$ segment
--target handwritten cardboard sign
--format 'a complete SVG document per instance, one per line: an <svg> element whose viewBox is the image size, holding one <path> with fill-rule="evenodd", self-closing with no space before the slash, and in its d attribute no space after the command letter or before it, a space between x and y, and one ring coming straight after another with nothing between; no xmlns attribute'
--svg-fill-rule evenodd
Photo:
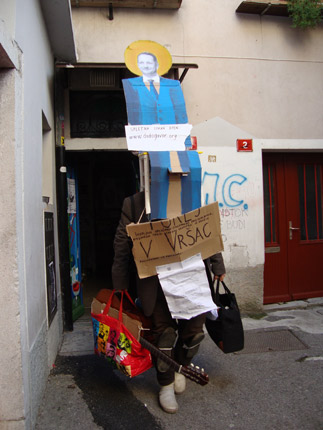
<svg viewBox="0 0 323 430"><path fill-rule="evenodd" d="M155 267L184 260L200 252L203 260L223 250L223 244L221 234L219 210L217 202L211 204L171 219L167 219L160 221L137 224L128 224L127 231L133 242L133 253L139 277L144 278L158 274Z"/></svg>
<svg viewBox="0 0 323 430"><path fill-rule="evenodd" d="M126 135L128 150L141 151L185 151L185 140L191 131L192 125L190 124L153 124L151 125L131 125L125 126Z"/></svg>

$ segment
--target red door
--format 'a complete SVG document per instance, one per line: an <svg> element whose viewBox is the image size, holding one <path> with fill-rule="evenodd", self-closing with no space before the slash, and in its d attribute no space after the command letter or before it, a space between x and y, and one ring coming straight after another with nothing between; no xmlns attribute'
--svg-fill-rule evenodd
<svg viewBox="0 0 323 430"><path fill-rule="evenodd" d="M265 225L265 242L264 303L271 303L323 296L323 154L272 154L264 153L263 158Z"/></svg>

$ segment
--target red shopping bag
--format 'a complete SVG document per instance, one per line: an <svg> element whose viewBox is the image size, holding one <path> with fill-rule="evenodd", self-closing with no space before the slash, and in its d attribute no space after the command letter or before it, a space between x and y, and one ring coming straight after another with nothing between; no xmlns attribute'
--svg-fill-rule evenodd
<svg viewBox="0 0 323 430"><path fill-rule="evenodd" d="M94 340L94 353L103 357L115 367L130 377L137 376L152 367L152 358L150 353L147 349L143 348L139 341L140 338L141 324L138 320L134 320L122 312L123 306L123 298L125 293L129 301L133 302L128 292L122 292L121 297L119 310L117 311L111 307L112 300L114 295L113 291L104 309L100 312L95 299L92 303L91 311ZM125 326L128 325L129 329Z"/></svg>

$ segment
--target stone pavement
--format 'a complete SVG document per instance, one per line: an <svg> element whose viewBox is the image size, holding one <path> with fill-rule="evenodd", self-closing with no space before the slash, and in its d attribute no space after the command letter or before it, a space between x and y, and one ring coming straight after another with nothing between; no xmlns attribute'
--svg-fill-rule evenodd
<svg viewBox="0 0 323 430"><path fill-rule="evenodd" d="M76 322L73 332L65 333L62 347L50 376L36 426L36 430L65 429L106 429L129 430L141 428L171 430L177 429L186 430L204 428L220 430L228 429L243 430L271 430L275 429L294 430L323 430L323 299L313 299L281 305L266 305L264 315L244 316L243 321L246 337L244 350L238 353L224 355L206 335L194 364L205 368L211 381L203 387L191 381L187 381L187 391L178 397L179 411L173 415L164 413L159 407L157 397L158 389L153 368L133 380L114 370L102 359L95 356L92 351L92 332L89 317L85 317Z"/></svg>

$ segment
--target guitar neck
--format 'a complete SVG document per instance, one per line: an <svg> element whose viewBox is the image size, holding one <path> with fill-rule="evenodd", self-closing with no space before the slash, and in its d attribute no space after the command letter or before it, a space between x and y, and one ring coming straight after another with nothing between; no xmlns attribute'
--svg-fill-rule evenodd
<svg viewBox="0 0 323 430"><path fill-rule="evenodd" d="M145 348L150 351L152 355L156 358L160 358L160 359L168 364L174 371L179 372L180 372L182 366L179 364L169 356L149 342L145 339L141 337L140 340L141 345Z"/></svg>
<svg viewBox="0 0 323 430"><path fill-rule="evenodd" d="M171 368L177 372L182 374L187 378L201 385L205 385L209 382L209 378L202 368L202 370L192 364L189 366L183 366L179 364L174 360L162 351L153 345L145 339L141 337L140 340L141 345L148 350L149 350L154 357L159 358L168 364Z"/></svg>

